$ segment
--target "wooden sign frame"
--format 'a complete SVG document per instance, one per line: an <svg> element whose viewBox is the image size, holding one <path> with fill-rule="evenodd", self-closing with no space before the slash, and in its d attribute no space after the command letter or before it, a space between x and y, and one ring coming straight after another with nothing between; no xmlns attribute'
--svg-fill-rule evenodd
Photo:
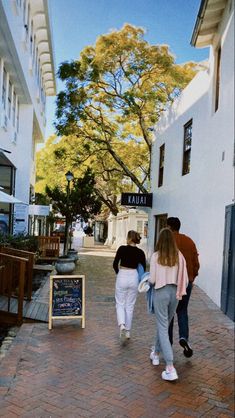
<svg viewBox="0 0 235 418"><path fill-rule="evenodd" d="M50 288L49 309L49 321L48 325L49 329L52 329L53 321L53 320L58 319L62 320L69 319L81 319L82 328L85 328L85 275L51 275L50 278ZM66 279L70 281L77 280L79 279L82 280L82 299L81 303L82 307L81 311L82 311L81 315L63 315L53 316L53 286L54 280L66 280Z"/></svg>

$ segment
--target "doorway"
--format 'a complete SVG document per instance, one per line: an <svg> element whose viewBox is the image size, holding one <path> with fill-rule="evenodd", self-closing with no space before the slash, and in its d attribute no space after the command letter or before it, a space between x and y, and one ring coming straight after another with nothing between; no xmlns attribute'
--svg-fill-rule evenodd
<svg viewBox="0 0 235 418"><path fill-rule="evenodd" d="M224 240L223 263L222 279L221 296L221 310L231 319L235 322L235 274L234 276L235 268L235 205L233 204L226 207L225 214L225 223Z"/></svg>
<svg viewBox="0 0 235 418"><path fill-rule="evenodd" d="M155 229L154 244L154 248L155 248L161 229L167 226L167 222L168 214L160 214L155 216Z"/></svg>

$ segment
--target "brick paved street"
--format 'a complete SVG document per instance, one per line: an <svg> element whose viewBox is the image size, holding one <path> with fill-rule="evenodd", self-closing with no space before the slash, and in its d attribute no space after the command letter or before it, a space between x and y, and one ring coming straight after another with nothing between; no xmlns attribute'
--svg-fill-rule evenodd
<svg viewBox="0 0 235 418"><path fill-rule="evenodd" d="M146 305L144 295L139 295L134 315L133 338L127 347L120 347L116 322L114 299L114 288L115 278L112 268L113 252L100 247L95 252L87 249L81 252L77 272L86 274L86 328L82 329L76 321L54 321L53 329L49 332L47 324L41 323L23 325L6 356L0 363L0 416L6 418L21 417L40 418L79 417L106 418L217 417L234 417L233 401L234 377L233 362L233 324L207 297L196 285L191 296L190 309L191 340L194 350L194 356L190 359L185 358L177 340L177 330L175 326L175 363L179 376L179 381L173 383L162 381L160 376L164 365L163 361L158 367L152 366L149 360L149 350L154 340L155 326L154 318L146 313Z"/></svg>

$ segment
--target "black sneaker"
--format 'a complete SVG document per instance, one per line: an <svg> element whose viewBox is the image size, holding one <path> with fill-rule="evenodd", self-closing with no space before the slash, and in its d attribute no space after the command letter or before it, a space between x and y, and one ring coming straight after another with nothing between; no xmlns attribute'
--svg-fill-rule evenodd
<svg viewBox="0 0 235 418"><path fill-rule="evenodd" d="M193 351L192 349L185 338L180 338L179 343L184 349L183 353L185 357L189 358L193 355Z"/></svg>

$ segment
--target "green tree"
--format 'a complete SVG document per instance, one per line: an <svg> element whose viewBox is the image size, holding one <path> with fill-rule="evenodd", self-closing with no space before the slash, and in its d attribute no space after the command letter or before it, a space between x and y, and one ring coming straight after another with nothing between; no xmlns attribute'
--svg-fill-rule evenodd
<svg viewBox="0 0 235 418"><path fill-rule="evenodd" d="M47 185L51 188L58 186L64 190L66 186L65 172L71 169L76 177L82 176L88 167L92 167L92 170L95 176L95 181L94 190L104 204L115 216L118 212L117 201L117 197L122 191L129 190L131 186L128 180L124 185L123 173L107 151L92 152L81 145L75 136L67 137L62 137L59 142L57 136L51 136L47 141L45 145L37 154L36 164L37 168L36 187L35 185L36 197L40 196L42 200ZM127 144L129 153L132 157L133 153L130 148L131 144Z"/></svg>
<svg viewBox="0 0 235 418"><path fill-rule="evenodd" d="M103 181L117 181L124 187L129 184L129 190L135 185L139 191L147 192L150 184L150 174L152 138L152 127L158 120L161 114L192 78L195 73L195 67L193 63L182 65L177 65L167 45L150 45L144 38L144 30L127 24L122 29L99 37L95 45L86 47L81 53L80 58L76 61L62 63L59 69L58 75L65 84L65 89L57 95L57 119L56 126L57 132L70 138L75 136L89 157L94 157L102 167ZM102 189L98 188L103 200Z"/></svg>
<svg viewBox="0 0 235 418"><path fill-rule="evenodd" d="M101 207L101 201L97 196L94 189L95 183L94 175L91 169L87 168L86 172L85 172L83 177L79 178L75 178L72 182L72 186L69 192L69 200L68 197L68 190L64 190L59 186L55 186L53 189L46 185L46 193L52 202L52 207L54 212L59 212L67 219L69 224L79 216L86 221L91 218L99 212Z"/></svg>

